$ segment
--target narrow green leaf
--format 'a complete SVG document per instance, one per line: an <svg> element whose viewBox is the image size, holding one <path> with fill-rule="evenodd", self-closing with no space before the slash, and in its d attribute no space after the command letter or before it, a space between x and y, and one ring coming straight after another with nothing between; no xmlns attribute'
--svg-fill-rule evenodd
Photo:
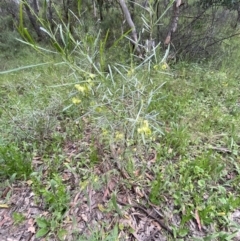
<svg viewBox="0 0 240 241"><path fill-rule="evenodd" d="M49 35L50 38L54 39L53 33L52 35L49 31L42 27L40 27L40 30L44 32Z"/></svg>
<svg viewBox="0 0 240 241"><path fill-rule="evenodd" d="M81 9L82 1L80 0L78 0L78 4L77 2L78 8L78 14L80 17L81 13Z"/></svg>
<svg viewBox="0 0 240 241"><path fill-rule="evenodd" d="M0 74L8 74L9 73L18 71L30 68L41 66L46 65L51 63L49 62L45 63L42 63L34 65L24 66L17 68L4 71L1 71Z"/></svg>
<svg viewBox="0 0 240 241"><path fill-rule="evenodd" d="M129 30L123 34L116 40L114 42L112 46L109 47L112 48L113 48L117 46L119 42L127 36L131 31L131 29Z"/></svg>
<svg viewBox="0 0 240 241"><path fill-rule="evenodd" d="M64 49L62 48L61 47L57 42L54 42L53 45L58 52L62 54L64 54Z"/></svg>
<svg viewBox="0 0 240 241"><path fill-rule="evenodd" d="M19 8L19 29L23 29L23 3L24 2L20 1Z"/></svg>
<svg viewBox="0 0 240 241"><path fill-rule="evenodd" d="M57 233L57 235L60 240L64 240L65 235L66 237L67 231L63 229L60 229Z"/></svg>
<svg viewBox="0 0 240 241"><path fill-rule="evenodd" d="M122 213L117 203L117 200L115 192L114 194L113 192L112 197L111 199L114 207L120 216L121 214L122 216Z"/></svg>
<svg viewBox="0 0 240 241"><path fill-rule="evenodd" d="M23 28L23 34L25 39L29 42L34 45L35 43L33 39L27 29L28 28Z"/></svg>
<svg viewBox="0 0 240 241"><path fill-rule="evenodd" d="M60 23L59 28L60 36L63 43L66 48L66 44L63 32L62 26Z"/></svg>
<svg viewBox="0 0 240 241"><path fill-rule="evenodd" d="M188 234L189 230L186 228L181 228L179 231L179 235L182 237L184 237Z"/></svg>
<svg viewBox="0 0 240 241"><path fill-rule="evenodd" d="M49 231L49 229L45 228L43 228L39 230L38 231L36 234L36 238L39 238L45 236Z"/></svg>

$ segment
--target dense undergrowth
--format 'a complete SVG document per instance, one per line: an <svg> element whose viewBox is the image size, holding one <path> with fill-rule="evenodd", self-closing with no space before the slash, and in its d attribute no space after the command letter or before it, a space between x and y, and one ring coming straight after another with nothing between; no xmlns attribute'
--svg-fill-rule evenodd
<svg viewBox="0 0 240 241"><path fill-rule="evenodd" d="M205 235L201 237L195 236L196 240L232 240L238 229L237 223L232 220L231 216L240 206L240 192L239 188L240 168L239 158L240 124L239 53L230 48L223 48L224 56L201 63L179 62L168 67L155 52L146 62L131 60L126 64L115 61L107 62L105 58L103 40L100 44L99 57L95 53L77 52L73 59L62 60L60 56L42 55L26 48L24 52L18 53L17 58L1 59L1 68L0 93L1 97L0 120L0 177L2 181L1 188L12 185L17 182L27 182L37 197L41 198L45 209L51 214L47 217L39 216L35 217L38 228L37 236L58 237L61 241L67 231L63 229L64 214L69 209L72 190L82 189L87 193L90 183L94 190L101 190L115 172L111 169L98 176L95 169L105 162L117 167L116 170L124 170L126 179L119 179L126 191L137 187L140 193L144 193L149 203L156 205L165 213L180 217L174 224L169 223L175 237L168 240L194 240L188 223L195 219L200 230L204 229ZM112 240L122 228L118 225L104 235L104 223L92 235L91 240ZM64 178L64 172L66 168L79 177L78 186L71 186ZM110 210L121 216L113 197L112 205L108 203L99 211ZM70 156L69 144L82 146L80 152ZM16 213L15 218L17 223L24 219L24 213ZM113 192L116 200L123 187L118 186ZM22 66L30 66L28 68L7 72L8 69L15 69ZM84 240L84 234L77 236L75 240ZM35 159L41 159L40 167L35 164ZM97 42L93 42L93 48L97 47ZM10 195L3 202L8 203ZM99 65L94 64L97 57ZM35 66L42 63L48 64Z"/></svg>

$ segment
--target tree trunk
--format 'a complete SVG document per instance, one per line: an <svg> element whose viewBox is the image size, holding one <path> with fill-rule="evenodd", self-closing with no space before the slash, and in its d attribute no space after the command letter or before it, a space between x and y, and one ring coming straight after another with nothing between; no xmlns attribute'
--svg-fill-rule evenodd
<svg viewBox="0 0 240 241"><path fill-rule="evenodd" d="M171 21L169 30L166 38L164 42L165 46L166 46L171 42L172 34L176 31L179 18L180 9L179 11L179 9L181 5L181 0L175 0L173 4L173 10L172 19Z"/></svg>
<svg viewBox="0 0 240 241"><path fill-rule="evenodd" d="M160 6L161 8L159 0L156 4L156 9L157 7L156 12L157 19L158 21L161 15L161 13ZM157 24L157 42L158 44L161 40L161 33L160 30L161 32L161 28L160 24Z"/></svg>
<svg viewBox="0 0 240 241"><path fill-rule="evenodd" d="M135 25L133 21L132 20L131 15L127 6L124 0L119 0L119 3L124 14L126 20L132 31L131 30L132 34L132 37L131 41L133 44L135 48L135 49L139 55L139 57L142 57L141 51L138 44L138 39Z"/></svg>
<svg viewBox="0 0 240 241"><path fill-rule="evenodd" d="M93 8L93 14L95 19L97 19L97 13L95 0L92 0Z"/></svg>
<svg viewBox="0 0 240 241"><path fill-rule="evenodd" d="M103 18L103 0L97 0L99 11L100 15L100 19L102 22Z"/></svg>
<svg viewBox="0 0 240 241"><path fill-rule="evenodd" d="M69 19L68 12L70 5L70 0L63 0L63 4L64 16L64 22L67 23L68 23Z"/></svg>
<svg viewBox="0 0 240 241"><path fill-rule="evenodd" d="M63 21L67 24L69 25L69 30L72 34L74 32L73 29L73 21L71 21L69 13L69 9L70 10L74 11L74 8L73 3L75 2L76 4L76 1L72 2L74 1L72 0L63 0L64 19ZM77 9L76 7L75 10Z"/></svg>
<svg viewBox="0 0 240 241"><path fill-rule="evenodd" d="M131 0L129 4L130 4L130 10L132 21L134 21L134 19L135 15L134 17L135 13L134 15L135 9L135 0Z"/></svg>
<svg viewBox="0 0 240 241"><path fill-rule="evenodd" d="M41 39L42 41L43 36L42 32L41 32L39 24L38 25L36 17L32 14L32 13L29 5L27 1L25 0L24 2L24 6L29 19L31 24L33 27L38 37L39 42Z"/></svg>
<svg viewBox="0 0 240 241"><path fill-rule="evenodd" d="M49 21L51 30L53 31L54 29L53 19L52 4L52 0L50 0L48 1L47 12L47 20Z"/></svg>
<svg viewBox="0 0 240 241"><path fill-rule="evenodd" d="M33 9L35 14L38 16L39 10L39 5L38 0L32 0L30 4L30 5Z"/></svg>

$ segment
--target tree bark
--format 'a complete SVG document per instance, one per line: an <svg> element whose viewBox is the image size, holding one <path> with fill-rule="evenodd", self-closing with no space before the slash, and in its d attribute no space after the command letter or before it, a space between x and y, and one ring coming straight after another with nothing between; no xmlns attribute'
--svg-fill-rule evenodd
<svg viewBox="0 0 240 241"><path fill-rule="evenodd" d="M138 39L135 25L131 17L131 15L127 6L124 0L119 0L119 3L124 14L126 20L132 31L131 30L132 34L132 38L131 41L133 44L135 48L135 49L140 56L141 58L142 56L141 51L138 44Z"/></svg>
<svg viewBox="0 0 240 241"><path fill-rule="evenodd" d="M161 10L160 2L159 0L155 0L154 7L155 10L156 8L156 18L158 21L161 15L161 11L160 8ZM161 37L160 30L161 32L160 24L157 24L157 37L156 42L159 43L161 38L160 35Z"/></svg>
<svg viewBox="0 0 240 241"><path fill-rule="evenodd" d="M31 24L33 27L39 39L38 39L39 41L42 40L43 36L42 32L41 32L39 24L38 25L36 17L32 14L31 10L27 1L25 0L24 2L24 6L29 19Z"/></svg>
<svg viewBox="0 0 240 241"><path fill-rule="evenodd" d="M130 12L131 16L133 22L134 21L135 15L135 0L131 0L129 4L130 4Z"/></svg>
<svg viewBox="0 0 240 241"><path fill-rule="evenodd" d="M54 30L53 18L52 5L52 0L50 0L48 1L47 12L47 20L49 21L51 30Z"/></svg>
<svg viewBox="0 0 240 241"><path fill-rule="evenodd" d="M33 9L35 14L38 15L39 11L39 5L38 0L32 0L30 4L30 5Z"/></svg>
<svg viewBox="0 0 240 241"><path fill-rule="evenodd" d="M95 0L92 0L93 8L93 14L95 19L97 19L97 13Z"/></svg>
<svg viewBox="0 0 240 241"><path fill-rule="evenodd" d="M72 0L63 0L63 7L64 13L65 21L67 24L69 19L68 12L68 11L70 7L70 1Z"/></svg>
<svg viewBox="0 0 240 241"><path fill-rule="evenodd" d="M181 0L175 0L173 4L173 10L172 19L171 21L169 30L166 38L164 42L165 46L169 44L171 42L172 34L176 31L179 18L180 11L179 9L181 5Z"/></svg>
<svg viewBox="0 0 240 241"><path fill-rule="evenodd" d="M99 11L100 15L100 19L102 22L103 18L103 0L97 0Z"/></svg>

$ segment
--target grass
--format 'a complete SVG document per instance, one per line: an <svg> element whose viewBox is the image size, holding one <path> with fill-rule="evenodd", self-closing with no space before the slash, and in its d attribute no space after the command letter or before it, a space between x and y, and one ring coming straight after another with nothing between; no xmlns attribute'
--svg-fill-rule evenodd
<svg viewBox="0 0 240 241"><path fill-rule="evenodd" d="M47 215L40 214L34 217L37 225L37 237L45 236L63 241L69 231L66 227L67 222L75 223L76 229L72 231L73 240L85 240L89 237L93 240L118 240L119 234L128 227L122 227L123 210L118 209L117 199L121 194L132 195L142 203L156 205L166 215L175 238L168 237L169 240L231 240L237 228L237 223L232 223L230 215L240 207L239 185L240 171L239 157L240 129L239 84L239 73L233 63L232 69L208 64L178 63L169 70L160 70L152 65L130 66L111 65L107 73L90 68L83 60L80 66L68 65L56 65L57 59L28 52L24 56L6 61L1 70L50 61L51 64L1 75L0 94L2 98L0 128L2 134L0 138L0 177L3 182L3 187L18 182L27 182L35 194L35 203L41 206ZM110 214L115 218L110 222L108 218L100 225L89 223L88 231L78 234L76 221L69 213L79 191L83 200L90 206L95 193L103 192L108 185L110 192L105 194L108 198L106 202L96 201L99 213ZM201 239L192 229L190 224L193 219L204 233ZM15 226L25 220L22 212L15 212L14 217ZM11 183L3 181L11 178Z"/></svg>

